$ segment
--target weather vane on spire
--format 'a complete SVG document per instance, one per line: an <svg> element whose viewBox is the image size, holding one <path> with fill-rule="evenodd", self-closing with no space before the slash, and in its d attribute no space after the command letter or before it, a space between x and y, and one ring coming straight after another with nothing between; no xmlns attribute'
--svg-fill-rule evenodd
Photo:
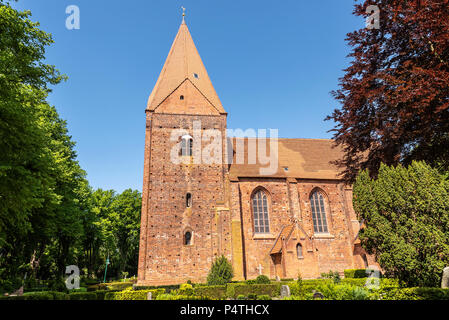
<svg viewBox="0 0 449 320"><path fill-rule="evenodd" d="M181 7L183 11L182 16L183 17L182 20L183 24L185 21L185 12L186 10L183 6Z"/></svg>

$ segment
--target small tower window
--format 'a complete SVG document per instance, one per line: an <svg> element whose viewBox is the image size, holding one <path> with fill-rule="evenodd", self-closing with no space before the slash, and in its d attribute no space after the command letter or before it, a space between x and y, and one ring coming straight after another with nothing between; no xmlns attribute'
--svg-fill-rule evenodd
<svg viewBox="0 0 449 320"><path fill-rule="evenodd" d="M303 249L301 244L299 242L296 246L297 257L298 259L302 259L303 257Z"/></svg>
<svg viewBox="0 0 449 320"><path fill-rule="evenodd" d="M182 137L181 144L181 155L184 156L192 156L192 154L193 138L189 135L185 135Z"/></svg>
<svg viewBox="0 0 449 320"><path fill-rule="evenodd" d="M191 245L192 235L191 231L186 231L184 234L184 245Z"/></svg>
<svg viewBox="0 0 449 320"><path fill-rule="evenodd" d="M187 193L186 196L186 206L187 208L191 208L192 206L192 197L191 193Z"/></svg>
<svg viewBox="0 0 449 320"><path fill-rule="evenodd" d="M180 100L184 100L184 96L182 94L180 97Z"/></svg>
<svg viewBox="0 0 449 320"><path fill-rule="evenodd" d="M194 75L194 78L199 79L199 75L196 73L192 74Z"/></svg>

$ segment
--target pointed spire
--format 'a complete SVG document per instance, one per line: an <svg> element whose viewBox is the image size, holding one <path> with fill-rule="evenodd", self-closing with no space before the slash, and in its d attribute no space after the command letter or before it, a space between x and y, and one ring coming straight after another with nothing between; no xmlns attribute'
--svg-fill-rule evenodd
<svg viewBox="0 0 449 320"><path fill-rule="evenodd" d="M201 93L219 113L226 113L211 82L203 63L194 43L188 28L184 20L184 11L183 14L183 21L179 29L155 86L148 100L147 109L153 111L176 89L185 81L189 80Z"/></svg>
<svg viewBox="0 0 449 320"><path fill-rule="evenodd" d="M186 10L183 6L181 7L183 11L182 18L182 24L185 24L185 12Z"/></svg>

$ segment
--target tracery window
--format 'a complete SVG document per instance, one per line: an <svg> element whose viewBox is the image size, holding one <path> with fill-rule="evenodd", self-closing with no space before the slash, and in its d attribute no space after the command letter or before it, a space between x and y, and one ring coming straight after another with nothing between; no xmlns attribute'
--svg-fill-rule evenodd
<svg viewBox="0 0 449 320"><path fill-rule="evenodd" d="M269 231L268 198L267 193L262 190L258 190L253 194L252 199L253 218L254 222L254 233L269 233Z"/></svg>
<svg viewBox="0 0 449 320"><path fill-rule="evenodd" d="M314 191L310 197L310 201L311 205L312 215L314 230L315 233L327 233L328 230L325 207L325 200L323 195L319 190Z"/></svg>

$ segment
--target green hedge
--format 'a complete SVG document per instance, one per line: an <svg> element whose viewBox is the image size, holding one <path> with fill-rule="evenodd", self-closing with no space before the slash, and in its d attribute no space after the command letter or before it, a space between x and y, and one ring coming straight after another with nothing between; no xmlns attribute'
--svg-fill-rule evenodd
<svg viewBox="0 0 449 320"><path fill-rule="evenodd" d="M268 295L271 297L280 296L280 283L270 284L252 284L252 285L237 283L228 283L226 289L226 293L227 297L234 298L240 295L244 295L246 298L249 294L262 295Z"/></svg>
<svg viewBox="0 0 449 320"><path fill-rule="evenodd" d="M157 296L156 300L210 300L208 297L198 296L177 295L170 294L161 294Z"/></svg>
<svg viewBox="0 0 449 320"><path fill-rule="evenodd" d="M68 295L70 300L97 300L97 294L94 292L73 292L75 293L71 293Z"/></svg>
<svg viewBox="0 0 449 320"><path fill-rule="evenodd" d="M387 288L373 293L372 299L387 300L449 300L449 289L433 288L425 288L415 287L413 288Z"/></svg>
<svg viewBox="0 0 449 320"><path fill-rule="evenodd" d="M214 286L203 286L195 287L193 290L193 295L198 296L208 297L214 299L223 300L221 299L226 299L226 285L218 285Z"/></svg>
<svg viewBox="0 0 449 320"><path fill-rule="evenodd" d="M68 294L61 292L51 291L47 291L43 292L39 291L40 292L27 292L25 293L21 296L2 296L1 295L0 300L68 300Z"/></svg>
<svg viewBox="0 0 449 320"><path fill-rule="evenodd" d="M147 290L160 289L164 289L165 291L165 293L169 293L173 290L178 290L180 287L179 283L178 285L170 285L152 286L134 286L134 290Z"/></svg>
<svg viewBox="0 0 449 320"><path fill-rule="evenodd" d="M161 288L160 289L144 290L126 290L118 292L107 292L104 297L104 300L147 300L148 293L151 292L152 294L152 299L155 299L154 300L160 295L165 293L165 289Z"/></svg>
<svg viewBox="0 0 449 320"><path fill-rule="evenodd" d="M347 269L345 270L344 271L344 277L347 278L366 278L367 276L366 269Z"/></svg>

